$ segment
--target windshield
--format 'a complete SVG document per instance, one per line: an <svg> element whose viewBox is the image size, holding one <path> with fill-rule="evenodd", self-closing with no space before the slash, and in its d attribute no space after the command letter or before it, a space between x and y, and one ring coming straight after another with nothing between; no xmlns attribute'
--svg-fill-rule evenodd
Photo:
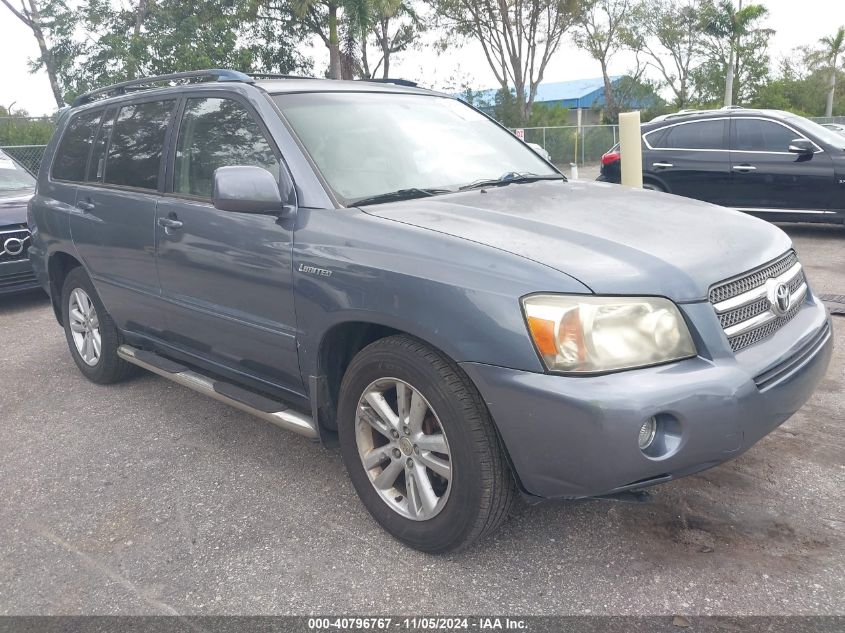
<svg viewBox="0 0 845 633"><path fill-rule="evenodd" d="M280 94L273 97L337 197L345 204L398 191L425 190L439 193L443 190L454 190L477 181L501 178L508 174L554 177L560 175L521 141L466 105L451 98L422 95L338 92L329 93Z"/></svg>
<svg viewBox="0 0 845 633"><path fill-rule="evenodd" d="M4 153L0 151L0 192L30 189L35 188L35 180L29 173Z"/></svg>
<svg viewBox="0 0 845 633"><path fill-rule="evenodd" d="M840 134L817 123L802 117L794 116L786 119L796 125L806 132L811 134L824 143L838 149L845 149L845 137Z"/></svg>

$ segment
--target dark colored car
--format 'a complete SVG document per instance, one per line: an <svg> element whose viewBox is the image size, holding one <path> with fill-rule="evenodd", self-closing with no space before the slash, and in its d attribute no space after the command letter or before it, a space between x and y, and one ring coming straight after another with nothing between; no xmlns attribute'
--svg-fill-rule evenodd
<svg viewBox="0 0 845 633"><path fill-rule="evenodd" d="M28 171L7 154L0 150L0 295L38 288L40 285L32 269L28 256L28 250L30 246L30 232L27 226L27 205L35 190L35 180Z"/></svg>
<svg viewBox="0 0 845 633"><path fill-rule="evenodd" d="M827 371L833 332L825 308L813 294L788 237L778 228L741 213L678 197L592 183L571 183L511 133L468 105L446 95L400 85L303 79L256 79L231 71L205 71L163 78L183 85L154 88L149 78L84 95L62 116L43 160L30 210L33 235L32 258L80 372L96 383L114 383L138 366L283 427L340 449L352 483L368 510L391 534L414 547L435 553L459 549L498 527L519 490L529 500L590 497L650 486L705 469L741 454L800 408Z"/></svg>
<svg viewBox="0 0 845 633"><path fill-rule="evenodd" d="M779 111L731 108L711 111L686 111L657 118L642 126L643 184L645 188L697 199L740 210L770 221L845 223L845 137L805 118ZM616 183L621 181L619 145L603 156L599 180Z"/></svg>

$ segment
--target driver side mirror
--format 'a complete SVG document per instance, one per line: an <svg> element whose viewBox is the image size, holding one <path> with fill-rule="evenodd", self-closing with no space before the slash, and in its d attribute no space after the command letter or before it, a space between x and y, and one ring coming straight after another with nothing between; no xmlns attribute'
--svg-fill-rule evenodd
<svg viewBox="0 0 845 633"><path fill-rule="evenodd" d="M790 141L788 148L789 152L801 155L812 155L815 151L815 145L808 139L801 138Z"/></svg>
<svg viewBox="0 0 845 633"><path fill-rule="evenodd" d="M280 186L270 172L258 166L228 166L218 168L214 171L212 205L219 210L246 213L271 213L286 214L293 208L285 202L280 191Z"/></svg>

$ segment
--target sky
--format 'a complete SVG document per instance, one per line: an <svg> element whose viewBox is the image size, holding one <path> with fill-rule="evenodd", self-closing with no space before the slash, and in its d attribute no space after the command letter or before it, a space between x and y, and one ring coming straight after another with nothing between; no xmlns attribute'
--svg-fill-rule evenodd
<svg viewBox="0 0 845 633"><path fill-rule="evenodd" d="M2 63L0 74L0 105L7 107L13 103L15 109L24 109L32 115L51 114L56 108L44 71L31 73L29 61L38 55L37 45L31 32L11 14L5 6L0 5L0 59ZM411 50L391 61L391 77L413 79L424 86L439 89L457 89L465 83L479 89L495 87L495 80L478 45L467 44L444 55L437 54L432 46L424 46L419 50ZM845 25L845 0L757 0L769 9L768 26L776 31L769 45L773 61L787 55L797 46L815 43L822 36L832 34L839 25ZM543 81L551 82L597 77L601 75L599 65L566 39L548 65ZM324 47L303 41L303 47L312 52L315 62L315 73L320 73L327 64L327 56ZM610 65L610 74L622 74L633 65L632 57L620 54ZM436 35L430 34L423 43L431 43Z"/></svg>

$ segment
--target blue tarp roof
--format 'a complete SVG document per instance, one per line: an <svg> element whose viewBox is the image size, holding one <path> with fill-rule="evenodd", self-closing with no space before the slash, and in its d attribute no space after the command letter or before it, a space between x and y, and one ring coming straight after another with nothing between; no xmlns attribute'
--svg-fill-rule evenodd
<svg viewBox="0 0 845 633"><path fill-rule="evenodd" d="M542 83L538 86L535 102L553 101L579 99L588 96L598 90L604 90L604 82L602 77L589 79L582 79L562 82ZM614 83L623 77L621 76L611 76L610 80Z"/></svg>
<svg viewBox="0 0 845 633"><path fill-rule="evenodd" d="M604 82L602 77L587 79L583 79L560 82L541 83L538 87L534 103L554 103L569 108L589 108L595 105L604 105ZM479 92L480 101L492 104L499 89L488 89ZM623 76L610 76L611 83L616 83Z"/></svg>

